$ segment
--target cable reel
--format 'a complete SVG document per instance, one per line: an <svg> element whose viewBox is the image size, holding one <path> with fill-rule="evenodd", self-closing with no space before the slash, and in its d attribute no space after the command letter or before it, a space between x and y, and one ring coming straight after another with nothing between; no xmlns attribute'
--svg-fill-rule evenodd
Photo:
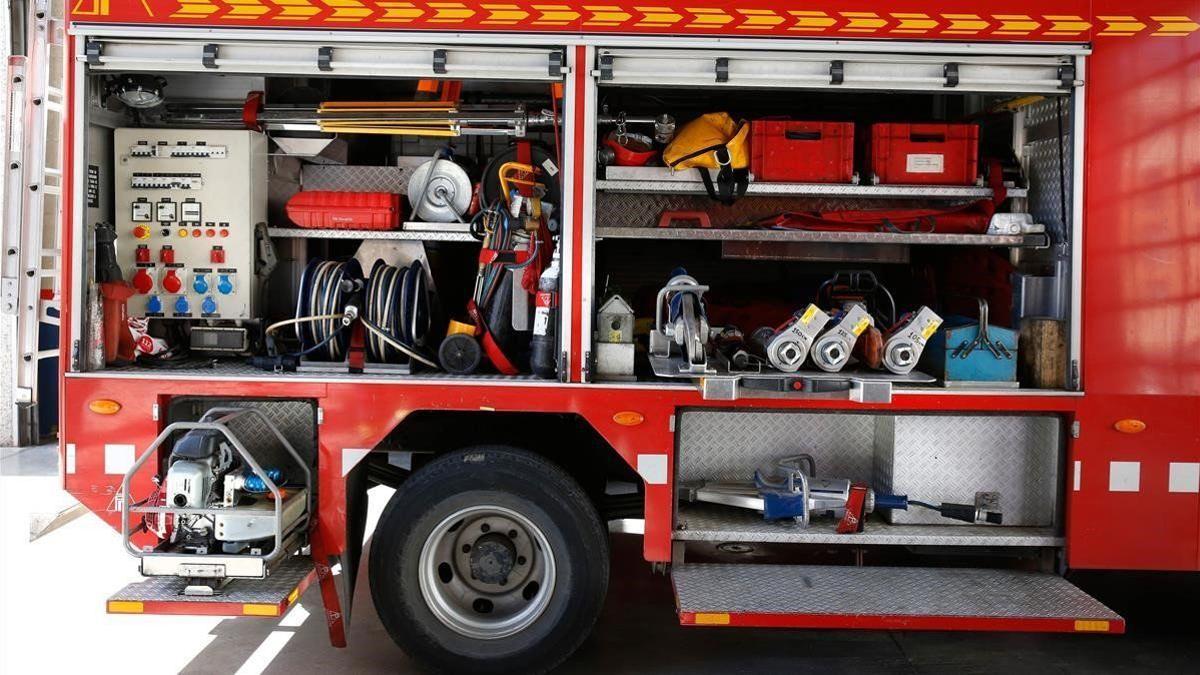
<svg viewBox="0 0 1200 675"><path fill-rule="evenodd" d="M301 354L320 360L337 361L345 358L350 335L345 329L352 320L351 299L362 286L363 278L361 266L357 260L337 261L314 258L306 267L300 281L295 318L292 322L301 345Z"/></svg>
<svg viewBox="0 0 1200 675"><path fill-rule="evenodd" d="M382 260L378 260L373 267L367 286L365 319L402 344L415 350L424 346L431 323L428 297L423 265L418 259L407 267L390 266ZM409 357L374 331L369 331L367 343L367 356L373 363L396 363L407 362Z"/></svg>

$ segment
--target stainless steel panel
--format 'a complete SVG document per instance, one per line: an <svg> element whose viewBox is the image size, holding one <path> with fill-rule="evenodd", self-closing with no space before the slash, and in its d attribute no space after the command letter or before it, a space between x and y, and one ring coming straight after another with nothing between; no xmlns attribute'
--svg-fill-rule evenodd
<svg viewBox="0 0 1200 675"><path fill-rule="evenodd" d="M218 594L211 596L183 596L182 592L188 584L187 580L179 577L154 577L128 585L110 597L109 601L151 601L164 602L177 601L183 603L251 603L274 604L281 602L294 590L313 569L313 562L308 558L295 556L286 560L266 578L261 580L240 579L232 581ZM203 563L202 556L197 556L197 563Z"/></svg>

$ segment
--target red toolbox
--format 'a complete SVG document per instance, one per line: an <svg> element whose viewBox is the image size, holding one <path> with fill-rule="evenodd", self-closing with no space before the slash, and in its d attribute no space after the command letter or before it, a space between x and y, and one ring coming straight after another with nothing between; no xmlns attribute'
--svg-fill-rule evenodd
<svg viewBox="0 0 1200 675"><path fill-rule="evenodd" d="M873 125L870 143L870 164L876 182L886 184L918 184L971 185L976 183L978 176L978 147L979 127L974 124L939 124L878 123Z"/></svg>
<svg viewBox="0 0 1200 675"><path fill-rule="evenodd" d="M301 191L290 198L285 207L287 215L292 222L301 228L387 230L399 228L401 213L401 195L383 192Z"/></svg>
<svg viewBox="0 0 1200 675"><path fill-rule="evenodd" d="M853 122L822 122L783 120L756 120L751 123L751 171L757 181L850 183L853 179L854 127Z"/></svg>

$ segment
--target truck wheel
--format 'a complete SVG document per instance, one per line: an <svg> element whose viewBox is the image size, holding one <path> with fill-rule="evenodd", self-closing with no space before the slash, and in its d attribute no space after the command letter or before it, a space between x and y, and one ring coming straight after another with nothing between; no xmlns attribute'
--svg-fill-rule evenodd
<svg viewBox="0 0 1200 675"><path fill-rule="evenodd" d="M543 672L561 663L581 644L593 626L604 601L609 573L608 541L597 512L579 485L560 468L532 453L505 446L479 446L448 454L423 467L402 484L383 511L372 541L369 573L373 600L385 629L407 654L439 670L455 672Z"/></svg>

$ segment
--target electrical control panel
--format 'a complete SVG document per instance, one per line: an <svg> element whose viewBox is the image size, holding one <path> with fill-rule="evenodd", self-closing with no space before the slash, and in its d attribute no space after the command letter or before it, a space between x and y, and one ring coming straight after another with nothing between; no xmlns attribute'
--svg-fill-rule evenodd
<svg viewBox="0 0 1200 675"><path fill-rule="evenodd" d="M115 182L118 262L136 292L128 301L129 315L171 319L249 319L255 317L255 224L267 222L267 144L263 134L247 130L207 130L121 128L115 131Z"/></svg>

